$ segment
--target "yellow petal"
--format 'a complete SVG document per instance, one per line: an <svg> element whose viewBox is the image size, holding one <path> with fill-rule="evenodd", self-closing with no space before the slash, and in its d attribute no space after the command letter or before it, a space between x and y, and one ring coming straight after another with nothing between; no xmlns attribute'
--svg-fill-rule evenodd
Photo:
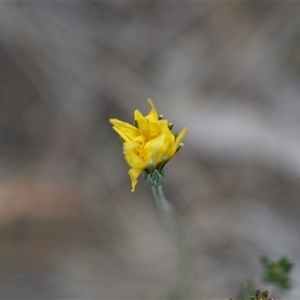
<svg viewBox="0 0 300 300"><path fill-rule="evenodd" d="M141 169L131 168L128 172L129 175L132 183L132 187L131 192L134 192L135 191L135 187L138 182L138 180L137 179L143 170L144 169Z"/></svg>
<svg viewBox="0 0 300 300"><path fill-rule="evenodd" d="M162 133L162 129L163 123L165 120L164 121L160 120L160 121L153 122L149 122L149 139L147 140L150 140L155 138L161 134Z"/></svg>
<svg viewBox="0 0 300 300"><path fill-rule="evenodd" d="M150 113L146 116L144 117L149 121L154 122L158 120L158 114L154 104L152 100L151 99L147 99L148 102L152 109L151 109Z"/></svg>
<svg viewBox="0 0 300 300"><path fill-rule="evenodd" d="M134 139L135 137L139 135L139 132L137 128L130 124L119 120L117 119L109 119L110 123L114 125L113 128L119 135L124 141L130 141Z"/></svg>
<svg viewBox="0 0 300 300"><path fill-rule="evenodd" d="M134 119L137 124L138 129L140 134L144 136L145 136L146 139L149 139L149 123L145 117L143 116L139 110L135 110L134 115Z"/></svg>
<svg viewBox="0 0 300 300"><path fill-rule="evenodd" d="M176 142L178 148L179 143L180 143L187 133L188 129L188 127L184 127L178 136L177 135Z"/></svg>
<svg viewBox="0 0 300 300"><path fill-rule="evenodd" d="M184 127L177 137L171 151L173 152L172 157L175 154L178 148L180 143L187 133L188 129L188 127Z"/></svg>
<svg viewBox="0 0 300 300"><path fill-rule="evenodd" d="M130 149L126 149L128 146L126 142L124 145L124 153L125 159L129 165L130 167L134 168L143 169L147 167L147 162L143 160L139 153L137 152L136 148Z"/></svg>
<svg viewBox="0 0 300 300"><path fill-rule="evenodd" d="M146 137L142 135L139 135L135 137L133 141L140 144L140 145L144 145L146 141Z"/></svg>
<svg viewBox="0 0 300 300"><path fill-rule="evenodd" d="M147 147L149 150L149 155L147 161L148 161L148 165L152 164L155 166L162 162L166 153L168 146L167 144L166 146L166 136L163 134L162 134L155 139L151 140L146 144L145 148Z"/></svg>
<svg viewBox="0 0 300 300"><path fill-rule="evenodd" d="M142 143L138 141L127 141L129 142L124 142L123 147L123 149L124 153L130 150L140 148L142 145Z"/></svg>

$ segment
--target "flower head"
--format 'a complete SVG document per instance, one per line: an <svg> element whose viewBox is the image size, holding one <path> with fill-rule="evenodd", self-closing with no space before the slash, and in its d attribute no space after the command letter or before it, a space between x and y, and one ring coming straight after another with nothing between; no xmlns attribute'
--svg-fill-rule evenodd
<svg viewBox="0 0 300 300"><path fill-rule="evenodd" d="M135 191L135 187L137 183L137 179L143 171L151 175L155 169L157 171L161 174L164 166L182 146L181 142L187 132L187 126L177 135L172 132L172 124L167 120L158 115L157 111L152 101L148 99L151 109L150 113L144 117L139 110L135 110L134 115L134 125L115 119L111 119L109 120L112 125L114 130L118 133L123 142L123 152L128 165L131 167L128 173L132 182L132 192Z"/></svg>

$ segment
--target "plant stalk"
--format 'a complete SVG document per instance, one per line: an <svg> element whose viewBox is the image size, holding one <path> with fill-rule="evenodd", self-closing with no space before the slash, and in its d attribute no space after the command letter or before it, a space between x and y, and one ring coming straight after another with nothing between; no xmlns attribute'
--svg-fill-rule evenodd
<svg viewBox="0 0 300 300"><path fill-rule="evenodd" d="M152 189L156 204L162 219L164 223L165 228L176 251L177 259L178 281L175 298L182 299L186 294L192 282L192 274L191 270L192 262L192 254L190 250L189 246L177 213L174 206L169 202L165 196L161 185L153 186L152 185Z"/></svg>

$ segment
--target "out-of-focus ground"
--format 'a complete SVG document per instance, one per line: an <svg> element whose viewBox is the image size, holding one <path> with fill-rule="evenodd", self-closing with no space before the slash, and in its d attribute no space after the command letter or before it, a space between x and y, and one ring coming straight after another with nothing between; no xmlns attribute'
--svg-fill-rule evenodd
<svg viewBox="0 0 300 300"><path fill-rule="evenodd" d="M286 255L297 264L293 273L294 289L282 297L288 299L300 297L299 283L300 233L299 213L300 171L300 3L284 2L111 2L62 3L48 2L0 3L0 274L0 299L145 299L162 297L174 288L176 269L175 255L155 208L149 186L141 177L135 193L131 193L126 164L122 156L121 143L108 122L110 116L131 122L134 108L148 114L147 98L153 98L160 113L173 122L177 131L187 124L189 128L184 147L166 167L165 193L178 209L194 255L194 276L189 297L196 299L211 299L237 297L242 282L261 271L258 259L264 253L274 260Z"/></svg>

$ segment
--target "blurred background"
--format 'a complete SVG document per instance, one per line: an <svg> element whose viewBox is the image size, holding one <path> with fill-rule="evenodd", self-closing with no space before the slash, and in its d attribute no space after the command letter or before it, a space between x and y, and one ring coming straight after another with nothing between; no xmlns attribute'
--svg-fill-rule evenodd
<svg viewBox="0 0 300 300"><path fill-rule="evenodd" d="M165 193L179 211L194 257L194 273L190 297L194 299L221 299L238 296L241 284L251 276L260 272L259 258L263 253L276 260L286 255L297 264L293 272L294 288L284 298L299 298L300 222L299 218L300 166L300 4L289 2L162 2L99 1L81 3L35 2L0 3L0 295L1 299L142 299L160 298L174 288L176 269L175 255L155 207L149 186L141 177L135 193L130 193L130 182L120 140L107 121L112 117L132 122L134 108L148 114L147 97L153 99L160 114L175 124L175 130L180 131L186 124L190 130L184 141L185 146L166 167Z"/></svg>

